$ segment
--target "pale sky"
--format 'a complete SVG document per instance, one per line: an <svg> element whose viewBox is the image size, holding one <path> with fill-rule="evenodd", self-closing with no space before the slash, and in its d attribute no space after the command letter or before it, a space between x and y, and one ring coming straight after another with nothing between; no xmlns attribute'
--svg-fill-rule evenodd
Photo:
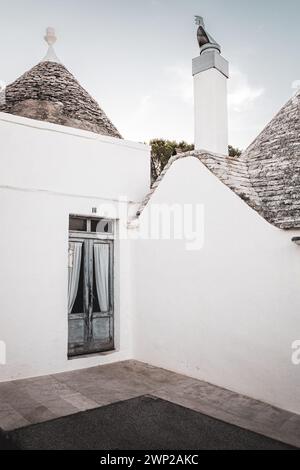
<svg viewBox="0 0 300 470"><path fill-rule="evenodd" d="M246 148L280 108L293 95L295 83L300 81L300 64L298 48L300 41L300 4L298 0L202 0L0 0L0 81L9 83L40 61L46 53L46 44L43 39L46 26L55 26L58 38L55 48L58 56L62 62L101 105L125 138L137 141L148 141L152 138L160 137L193 142L193 99L191 65L192 58L199 54L193 15L204 16L208 31L221 44L223 56L230 62L231 76L229 83L230 144Z"/></svg>

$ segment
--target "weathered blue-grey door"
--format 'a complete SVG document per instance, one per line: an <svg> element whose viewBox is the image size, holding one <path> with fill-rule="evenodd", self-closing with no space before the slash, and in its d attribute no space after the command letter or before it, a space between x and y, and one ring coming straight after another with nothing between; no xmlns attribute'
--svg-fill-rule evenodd
<svg viewBox="0 0 300 470"><path fill-rule="evenodd" d="M108 351L114 349L114 307L113 284L113 262L114 258L113 251L114 245L108 234L95 234L98 238L93 238L93 232L78 233L70 230L69 247L69 290L68 294L69 306L68 318L69 326L68 353L69 357Z"/></svg>

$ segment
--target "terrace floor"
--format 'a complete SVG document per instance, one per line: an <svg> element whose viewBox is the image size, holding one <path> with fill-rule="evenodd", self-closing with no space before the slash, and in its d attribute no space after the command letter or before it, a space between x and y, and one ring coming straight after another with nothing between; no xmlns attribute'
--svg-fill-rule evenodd
<svg viewBox="0 0 300 470"><path fill-rule="evenodd" d="M0 428L6 431L46 421L130 399L146 395L154 396L221 420L295 446L300 448L300 415L296 415L263 403L197 380L135 361L128 361L119 363L43 377L10 382L0 383Z"/></svg>

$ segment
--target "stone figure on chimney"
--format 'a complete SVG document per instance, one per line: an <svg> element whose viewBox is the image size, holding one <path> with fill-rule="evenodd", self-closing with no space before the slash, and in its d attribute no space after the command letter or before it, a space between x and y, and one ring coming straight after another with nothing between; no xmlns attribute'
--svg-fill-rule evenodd
<svg viewBox="0 0 300 470"><path fill-rule="evenodd" d="M214 39L206 30L204 21L203 17L199 16L195 16L195 21L198 26L197 35L198 42L200 49L200 54L207 50L215 49L219 51L221 54L221 48L220 46Z"/></svg>

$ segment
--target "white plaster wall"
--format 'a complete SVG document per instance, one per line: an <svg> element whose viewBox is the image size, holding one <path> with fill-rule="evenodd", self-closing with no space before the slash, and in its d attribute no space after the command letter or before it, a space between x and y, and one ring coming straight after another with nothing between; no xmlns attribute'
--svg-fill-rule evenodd
<svg viewBox="0 0 300 470"><path fill-rule="evenodd" d="M125 240L116 240L115 273L115 294L116 352L70 360L67 357L68 326L67 303L68 268L68 223L70 213L91 216L94 206L98 209L97 215L118 219L118 228L126 226L127 203L119 204L118 199L120 195L137 202L143 197L149 184L150 164L149 150L147 146L95 135L90 133L1 114L0 119L0 288L0 341L6 342L7 354L7 365L0 365L0 381L37 376L88 367L132 358L131 250L130 243Z"/></svg>
<svg viewBox="0 0 300 470"><path fill-rule="evenodd" d="M115 271L115 294L116 352L78 359L68 360L67 355L68 322L67 307L68 265L68 224L69 214L76 213L91 215L90 208L91 204L96 206L100 201L81 198L74 198L20 191L0 189L0 206L1 220L0 253L1 266L0 273L0 339L6 343L7 353L7 364L0 366L0 381L44 375L128 359L132 357L132 336L130 256L130 247L127 241L116 242Z"/></svg>
<svg viewBox="0 0 300 470"><path fill-rule="evenodd" d="M226 187L197 160L192 157L175 162L156 192L150 204L141 217L141 229L143 229L152 204L169 203L190 204L203 203L205 208L205 244L201 251L187 251L184 241L152 241L140 240L134 244L134 275L135 305L134 355L136 359L194 377L255 398L300 414L300 367L292 365L292 342L300 338L300 248L290 241L296 232L284 232L270 225Z"/></svg>
<svg viewBox="0 0 300 470"><path fill-rule="evenodd" d="M227 78L221 72L214 68L210 69L194 75L194 98L195 120L195 148L198 150L204 150L225 155L228 155L228 115L227 92Z"/></svg>
<svg viewBox="0 0 300 470"><path fill-rule="evenodd" d="M66 127L0 113L0 186L7 186L19 188L38 189L65 194L100 197L108 199L117 199L121 196L127 197L131 201L141 201L150 186L150 150L148 146Z"/></svg>

